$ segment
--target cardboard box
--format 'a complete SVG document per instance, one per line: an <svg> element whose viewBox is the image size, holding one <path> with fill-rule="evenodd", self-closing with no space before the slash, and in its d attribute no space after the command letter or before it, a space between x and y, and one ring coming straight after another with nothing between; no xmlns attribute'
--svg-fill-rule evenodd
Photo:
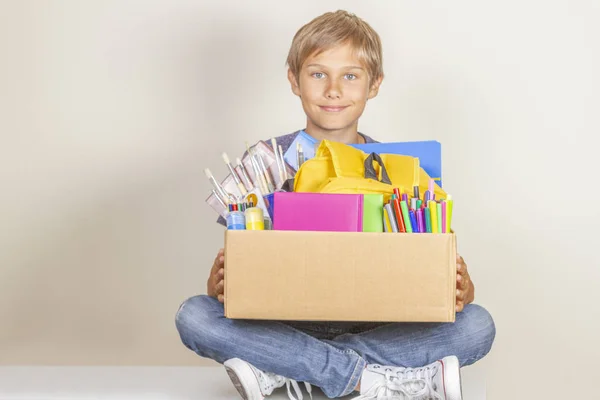
<svg viewBox="0 0 600 400"><path fill-rule="evenodd" d="M425 234L350 232L247 231L246 231L228 230L225 234L225 314L226 318L245 319L331 321L438 322L453 322L455 318L456 274L456 244L454 234Z"/></svg>

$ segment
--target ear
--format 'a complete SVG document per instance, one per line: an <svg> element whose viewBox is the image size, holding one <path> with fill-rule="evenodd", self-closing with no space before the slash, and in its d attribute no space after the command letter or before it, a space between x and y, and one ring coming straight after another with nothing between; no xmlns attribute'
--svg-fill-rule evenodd
<svg viewBox="0 0 600 400"><path fill-rule="evenodd" d="M291 85L292 92L296 95L300 97L300 94L299 83L296 77L293 72L289 68L288 71L288 79Z"/></svg>
<svg viewBox="0 0 600 400"><path fill-rule="evenodd" d="M380 86L384 77L383 74L373 82L369 90L368 97L368 99L371 99L377 96L379 89Z"/></svg>

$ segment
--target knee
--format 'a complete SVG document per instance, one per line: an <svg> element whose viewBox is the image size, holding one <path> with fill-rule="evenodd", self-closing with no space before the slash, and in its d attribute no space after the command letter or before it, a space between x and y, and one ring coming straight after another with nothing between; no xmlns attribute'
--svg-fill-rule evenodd
<svg viewBox="0 0 600 400"><path fill-rule="evenodd" d="M484 307L474 304L468 304L463 311L466 324L464 327L470 337L470 341L475 351L472 356L472 360L465 360L465 363L471 363L485 356L490 351L496 335L496 329L494 321L490 313Z"/></svg>
<svg viewBox="0 0 600 400"><path fill-rule="evenodd" d="M190 348L198 341L199 337L205 336L206 331L214 324L215 319L223 316L222 305L214 298L204 295L200 295L189 298L180 305L175 317L175 324L183 343Z"/></svg>

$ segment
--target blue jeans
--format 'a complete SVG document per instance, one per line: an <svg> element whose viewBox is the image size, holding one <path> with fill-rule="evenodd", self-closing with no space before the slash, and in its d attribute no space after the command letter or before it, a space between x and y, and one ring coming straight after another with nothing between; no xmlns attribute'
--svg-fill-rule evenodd
<svg viewBox="0 0 600 400"><path fill-rule="evenodd" d="M225 318L223 305L216 299L203 294L186 300L179 309L176 316L176 325L183 343L200 356L209 358L221 363L231 358L240 358L262 370L278 374L288 378L318 386L330 398L345 396L351 393L357 385L367 363L406 367L421 367L449 355L456 355L462 366L471 364L485 356L491 348L495 335L495 325L489 313L482 307L472 304L466 306L463 311L456 314L456 323L394 323L274 321L254 320L237 320Z"/></svg>

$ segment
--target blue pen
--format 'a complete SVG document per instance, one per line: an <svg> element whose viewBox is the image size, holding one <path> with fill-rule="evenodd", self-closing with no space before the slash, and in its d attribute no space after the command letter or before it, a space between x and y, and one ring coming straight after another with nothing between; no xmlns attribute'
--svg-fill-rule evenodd
<svg viewBox="0 0 600 400"><path fill-rule="evenodd" d="M420 233L419 226L416 218L415 211L411 210L409 210L409 213L411 224L413 228L413 232L416 233Z"/></svg>

